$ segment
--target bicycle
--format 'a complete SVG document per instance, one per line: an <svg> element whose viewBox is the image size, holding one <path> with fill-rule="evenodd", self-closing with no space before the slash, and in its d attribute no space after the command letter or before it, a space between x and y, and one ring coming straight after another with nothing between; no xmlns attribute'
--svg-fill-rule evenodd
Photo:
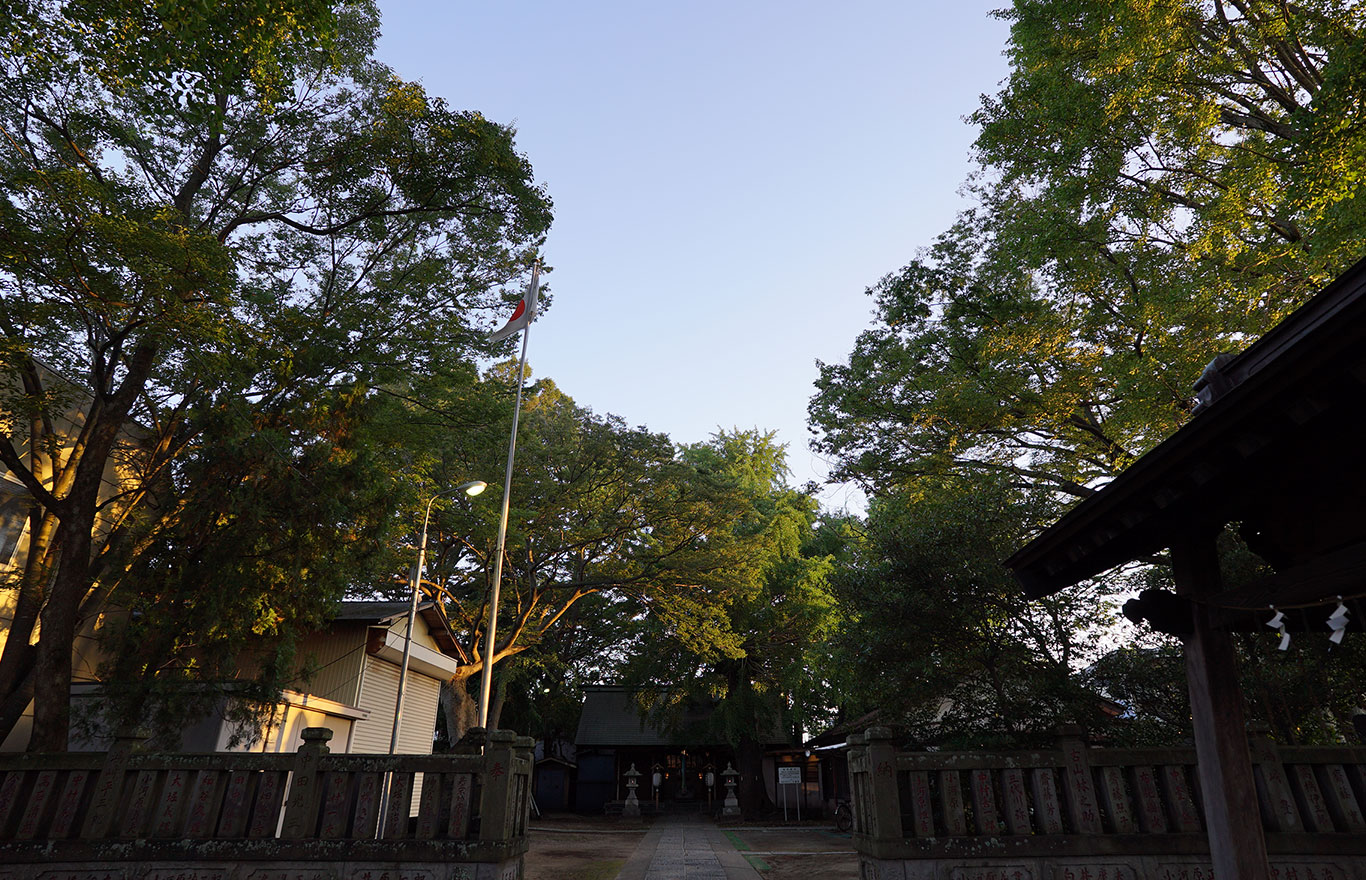
<svg viewBox="0 0 1366 880"><path fill-rule="evenodd" d="M836 829L841 832L848 832L852 830L854 823L854 818L851 804L848 799L836 799L834 815Z"/></svg>

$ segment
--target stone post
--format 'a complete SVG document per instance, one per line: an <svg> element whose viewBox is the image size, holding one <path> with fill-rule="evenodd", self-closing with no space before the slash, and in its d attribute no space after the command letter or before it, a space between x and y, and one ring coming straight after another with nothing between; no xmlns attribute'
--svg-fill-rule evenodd
<svg viewBox="0 0 1366 880"><path fill-rule="evenodd" d="M1263 819L1271 830L1282 832L1303 832L1305 828L1285 769L1276 746L1269 737L1269 729L1262 724L1250 728L1249 743L1252 760L1261 771L1258 787L1260 794L1259 798Z"/></svg>
<svg viewBox="0 0 1366 880"><path fill-rule="evenodd" d="M868 729L866 736L867 744L866 749L869 784L865 789L870 795L871 802L862 814L867 817L869 826L867 833L871 836L894 841L902 839L901 816L896 772L896 756L890 728L879 726Z"/></svg>
<svg viewBox="0 0 1366 880"><path fill-rule="evenodd" d="M512 796L512 775L514 768L516 733L506 730L493 730L488 733L485 754L480 816L480 840L509 840L515 806Z"/></svg>
<svg viewBox="0 0 1366 880"><path fill-rule="evenodd" d="M132 753L147 737L145 731L126 729L119 732L106 755L105 762L97 779L91 804L88 810L81 836L86 839L101 839L108 835L121 804L120 798L127 766Z"/></svg>
<svg viewBox="0 0 1366 880"><path fill-rule="evenodd" d="M1058 748L1062 752L1067 809L1073 829L1080 834L1097 834L1102 832L1099 809L1083 731L1078 724L1065 724L1058 728Z"/></svg>
<svg viewBox="0 0 1366 880"><path fill-rule="evenodd" d="M333 737L333 731L328 728L309 727L304 729L301 735L304 742L296 754L290 786L289 798L285 808L285 819L282 837L289 839L312 837L317 829L320 786L318 767L321 757L330 752L326 744Z"/></svg>

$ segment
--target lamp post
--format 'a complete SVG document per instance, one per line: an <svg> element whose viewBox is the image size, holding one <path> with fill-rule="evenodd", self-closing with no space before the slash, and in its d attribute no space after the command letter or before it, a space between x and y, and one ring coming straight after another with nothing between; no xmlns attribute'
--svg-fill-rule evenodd
<svg viewBox="0 0 1366 880"><path fill-rule="evenodd" d="M426 506L419 544L419 552L411 581L411 597L396 699L395 712L388 754L392 755L396 753L398 739L405 694L406 679L409 666L417 606L419 602L421 580L425 564L425 551L430 514L434 503L437 499L462 492L471 497L480 494L488 485L483 481L474 480L464 483L450 490L432 495ZM379 809L380 824L376 831L382 835L384 825L388 820L388 809L391 790L392 772L386 772L384 776Z"/></svg>
<svg viewBox="0 0 1366 880"><path fill-rule="evenodd" d="M464 483L454 489L433 495L426 506L419 545L419 552L411 583L411 597L404 648L397 691L395 713L389 749L389 754L395 754L396 750L404 701L406 680L411 652L413 631L420 592L420 585L425 563L425 551L429 519L433 504L439 498L462 492L469 496L475 496L483 492L487 485L484 481L475 480Z"/></svg>

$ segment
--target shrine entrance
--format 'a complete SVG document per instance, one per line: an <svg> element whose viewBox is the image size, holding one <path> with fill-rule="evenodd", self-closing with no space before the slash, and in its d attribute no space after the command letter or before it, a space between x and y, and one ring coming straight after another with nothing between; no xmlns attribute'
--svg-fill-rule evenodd
<svg viewBox="0 0 1366 880"><path fill-rule="evenodd" d="M640 794L642 801L647 797L665 809L688 809L711 810L724 795L721 774L733 757L728 749L716 747L690 748L677 747L669 750L647 752L643 757L647 764L635 763L636 768L642 772Z"/></svg>

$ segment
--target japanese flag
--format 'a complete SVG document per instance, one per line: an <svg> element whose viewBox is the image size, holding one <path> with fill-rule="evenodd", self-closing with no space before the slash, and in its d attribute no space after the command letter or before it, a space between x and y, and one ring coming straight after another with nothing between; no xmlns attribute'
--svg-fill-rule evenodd
<svg viewBox="0 0 1366 880"><path fill-rule="evenodd" d="M533 265L532 277L527 295L519 301L513 315L503 327L493 333L488 337L490 342L499 342L506 338L527 327L537 314L539 277L539 261Z"/></svg>

